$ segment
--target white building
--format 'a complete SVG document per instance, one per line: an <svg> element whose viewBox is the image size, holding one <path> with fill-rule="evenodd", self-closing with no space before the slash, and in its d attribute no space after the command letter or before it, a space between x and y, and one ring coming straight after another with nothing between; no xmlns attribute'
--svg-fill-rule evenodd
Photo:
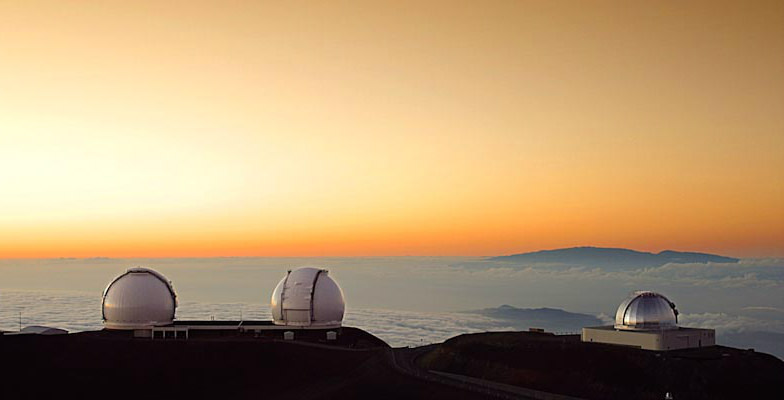
<svg viewBox="0 0 784 400"><path fill-rule="evenodd" d="M345 306L343 292L326 270L304 267L289 271L273 292L271 304L273 321L251 321L247 320L231 321L175 321L175 313L177 306L177 296L170 281L160 273L150 269L137 267L129 269L110 282L103 293L102 312L105 329L133 331L134 337L159 338L189 338L194 332L203 335L219 335L232 332L257 334L289 331L293 328L309 330L313 333L301 333L307 337L319 336L318 330L326 330L326 340L336 340L338 333L330 329L341 327Z"/></svg>
<svg viewBox="0 0 784 400"><path fill-rule="evenodd" d="M161 274L153 270L145 268L131 268L110 282L103 293L102 314L104 324L107 329L118 330L131 330L148 329L155 326L171 324L175 317L175 312L177 305L177 297L171 282Z"/></svg>
<svg viewBox="0 0 784 400"><path fill-rule="evenodd" d="M273 292L270 305L273 321L277 325L317 328L341 327L345 309L345 303L343 293L340 287L328 274L328 270L306 267L290 270L285 277L279 282Z"/></svg>
<svg viewBox="0 0 784 400"><path fill-rule="evenodd" d="M615 324L611 326L587 327L582 329L582 341L614 344L635 347L648 350L671 350L715 345L715 331L711 329L687 328L678 326L678 311L674 303L661 294L649 291L636 291L620 304L616 313Z"/></svg>
<svg viewBox="0 0 784 400"><path fill-rule="evenodd" d="M32 326L28 326L21 330L17 332L4 332L0 331L0 334L10 335L46 335L44 336L53 335L61 335L68 334L68 331L60 328L50 327L44 326L34 325Z"/></svg>

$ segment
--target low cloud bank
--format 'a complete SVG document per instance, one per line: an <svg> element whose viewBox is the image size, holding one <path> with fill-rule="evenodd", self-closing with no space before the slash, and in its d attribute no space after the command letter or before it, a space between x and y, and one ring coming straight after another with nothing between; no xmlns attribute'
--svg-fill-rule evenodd
<svg viewBox="0 0 784 400"><path fill-rule="evenodd" d="M511 265L504 263L487 261L483 262L469 262L454 264L454 268L463 273L479 277L495 278L554 277L579 280L607 280L638 284L675 282L700 286L716 286L728 288L737 287L762 287L771 288L784 286L784 259L750 259L735 263L712 263L666 264L659 267L625 270L607 269L585 266L562 266L546 264L529 264Z"/></svg>
<svg viewBox="0 0 784 400"><path fill-rule="evenodd" d="M527 319L518 316L531 314L530 310L522 313L508 312L501 307L489 310L502 309L503 313L471 312L426 312L383 309L348 308L344 323L348 326L355 326L366 330L394 346L414 346L439 342L460 334L490 331L526 330L530 327L538 327L553 331L578 332L581 324L613 324L613 316L603 313L595 316L550 309L535 311ZM0 295L0 330L18 330L19 312L22 312L22 325L43 325L63 328L73 332L79 331L101 329L100 310L100 296L76 292L26 291L3 291ZM780 308L761 306L742 309L742 315L719 312L691 313L682 314L680 319L681 325L717 329L719 344L743 348L752 348L784 358L784 313ZM197 319L235 320L239 318L261 320L271 319L267 304L234 302L230 303L219 303L186 301L180 303L177 315L180 320Z"/></svg>

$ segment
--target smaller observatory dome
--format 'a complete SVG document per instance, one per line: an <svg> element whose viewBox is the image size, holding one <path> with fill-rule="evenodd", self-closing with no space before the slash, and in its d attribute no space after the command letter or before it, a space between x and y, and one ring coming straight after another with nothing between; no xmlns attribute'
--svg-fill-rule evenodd
<svg viewBox="0 0 784 400"><path fill-rule="evenodd" d="M674 303L661 294L649 291L635 291L625 300L620 305L617 311L614 328L618 329L627 330L656 330L673 329L677 328L677 321L678 311Z"/></svg>
<svg viewBox="0 0 784 400"><path fill-rule="evenodd" d="M345 308L343 292L336 282L329 276L327 270L307 267L303 267L288 271L287 275L279 282L273 292L271 300L271 311L275 325L283 325L307 327L336 327L341 325Z"/></svg>
<svg viewBox="0 0 784 400"><path fill-rule="evenodd" d="M176 294L170 281L161 274L153 270L145 268L131 268L111 281L103 293L102 313L104 324L107 329L141 329L159 325L165 325L173 322L177 305Z"/></svg>

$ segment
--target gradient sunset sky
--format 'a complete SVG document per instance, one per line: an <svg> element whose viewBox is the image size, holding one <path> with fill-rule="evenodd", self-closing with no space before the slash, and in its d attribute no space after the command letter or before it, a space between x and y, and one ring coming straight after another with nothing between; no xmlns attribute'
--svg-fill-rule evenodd
<svg viewBox="0 0 784 400"><path fill-rule="evenodd" d="M0 1L0 257L77 257L443 255L494 255L578 245L614 246L656 251L670 248L746 256L784 256L784 1L302 1Z"/></svg>

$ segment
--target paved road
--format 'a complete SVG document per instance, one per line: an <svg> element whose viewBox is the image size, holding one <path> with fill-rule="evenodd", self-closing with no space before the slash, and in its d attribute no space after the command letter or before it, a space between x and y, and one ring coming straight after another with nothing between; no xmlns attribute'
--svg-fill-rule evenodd
<svg viewBox="0 0 784 400"><path fill-rule="evenodd" d="M419 367L416 363L417 359L435 348L436 344L413 348L390 348L384 350L385 358L380 359L372 357L349 373L350 379L313 385L307 392L308 396L304 396L304 392L297 392L303 398L314 398L358 384L366 378L372 376L371 371L377 371L383 367L377 363L385 363L396 372L405 376L416 379L430 385L443 385L457 390L471 392L472 397L493 399L524 400L580 400L574 398L508 385L483 380L471 377L426 370ZM343 351L365 352L374 353L380 349L348 349L344 347L315 343L292 341L280 341L287 344Z"/></svg>
<svg viewBox="0 0 784 400"><path fill-rule="evenodd" d="M477 382L471 382L432 373L429 371L419 368L416 364L416 360L421 356L433 349L436 345L431 345L413 348L401 348L389 349L390 361L399 372L423 380L438 384L454 387L490 398L516 400L520 399L529 400L534 398L511 392Z"/></svg>
<svg viewBox="0 0 784 400"><path fill-rule="evenodd" d="M411 356L417 356L424 353L424 349L404 349L378 348L352 349L331 345L298 341L278 341L288 345L318 348L344 352L362 352L368 355L367 359L358 365L351 365L344 375L339 378L324 379L317 381L310 381L302 387L294 388L278 397L283 400L299 399L361 398L368 385L373 388L372 398L429 398L452 399L458 398L473 399L517 399L521 397L497 396L478 385L465 384L454 380L423 372L414 365ZM404 350L405 354L400 357L406 361L403 368L397 363L395 353Z"/></svg>

